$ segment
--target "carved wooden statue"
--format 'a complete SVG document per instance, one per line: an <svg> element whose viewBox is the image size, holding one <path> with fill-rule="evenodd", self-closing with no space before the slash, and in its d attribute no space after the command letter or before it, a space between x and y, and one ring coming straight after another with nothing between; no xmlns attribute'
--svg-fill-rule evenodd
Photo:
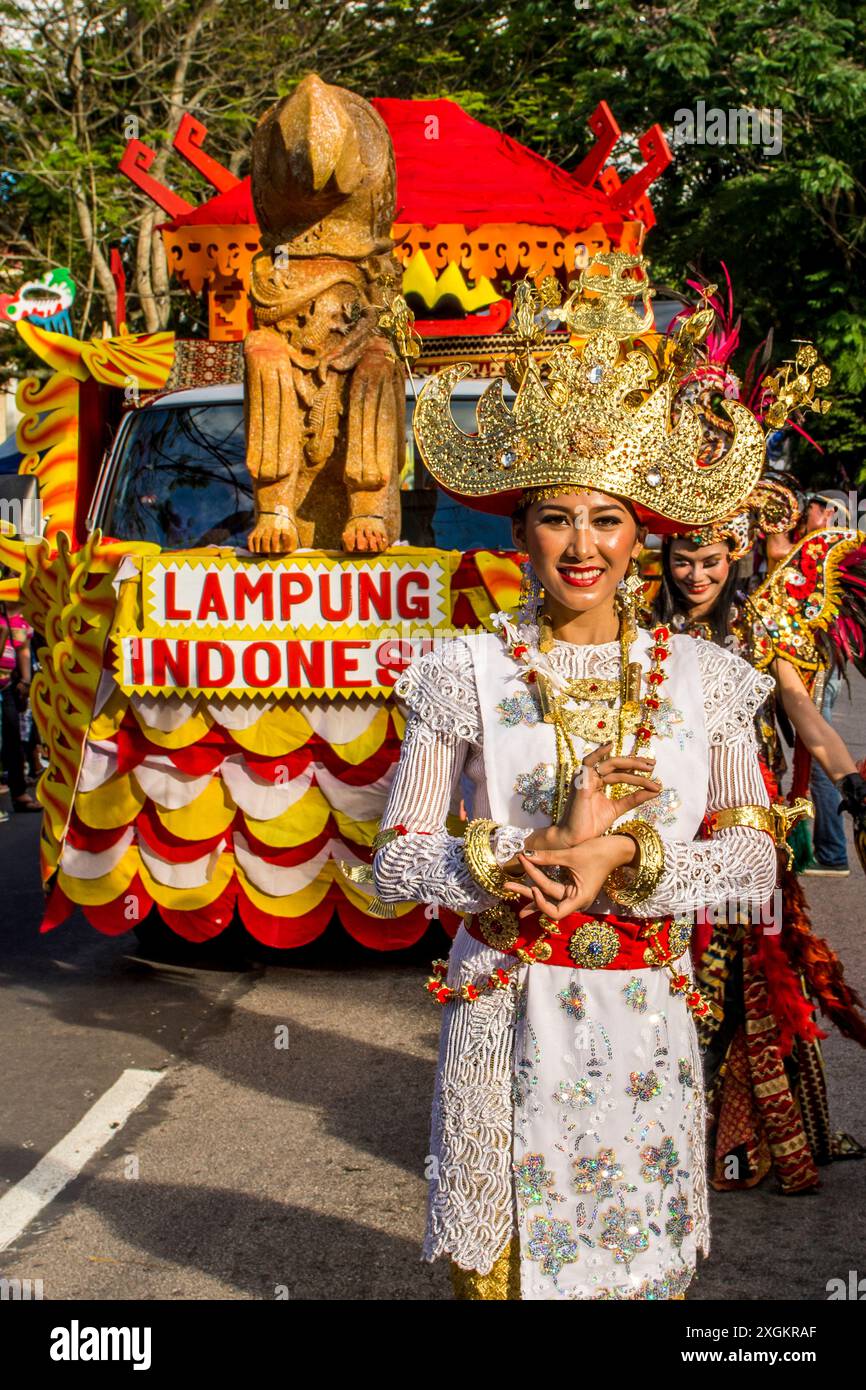
<svg viewBox="0 0 866 1390"><path fill-rule="evenodd" d="M252 190L264 251L254 260L251 289L256 327L245 339L247 465L255 483L256 524L248 539L251 551L287 554L300 546L366 552L382 551L400 536L399 479L405 451L405 402L402 370L387 357L388 343L378 334L376 310L382 303L380 276L398 274L390 232L394 214L395 164L389 132L378 114L360 96L310 75L262 117L252 139Z"/></svg>

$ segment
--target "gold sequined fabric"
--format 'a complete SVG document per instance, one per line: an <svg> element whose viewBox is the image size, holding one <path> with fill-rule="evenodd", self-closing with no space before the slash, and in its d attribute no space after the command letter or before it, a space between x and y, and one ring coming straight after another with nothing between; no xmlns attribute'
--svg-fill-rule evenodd
<svg viewBox="0 0 866 1390"><path fill-rule="evenodd" d="M454 1261L450 1262L452 1283L455 1299L520 1300L520 1249L518 1239L515 1235L505 1251L499 1256L488 1273L462 1269Z"/></svg>

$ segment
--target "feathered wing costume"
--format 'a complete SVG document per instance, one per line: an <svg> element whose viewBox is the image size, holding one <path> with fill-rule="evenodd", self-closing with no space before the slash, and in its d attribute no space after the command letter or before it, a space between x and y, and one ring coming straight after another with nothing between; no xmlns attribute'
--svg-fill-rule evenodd
<svg viewBox="0 0 866 1390"><path fill-rule="evenodd" d="M762 669L777 657L793 663L815 704L820 704L824 681L831 669L844 675L851 664L866 678L866 534L852 529L835 528L808 533L748 598L742 620L751 631L750 642L758 669ZM839 786L843 796L842 808L852 815L855 846L862 866L866 873L866 765L845 777ZM795 745L793 797L807 794L811 757L798 738Z"/></svg>
<svg viewBox="0 0 866 1390"><path fill-rule="evenodd" d="M723 1017L710 1015L700 1021L709 1102L714 1124L713 1186L722 1189L754 1186L773 1168L785 1193L795 1193L818 1185L818 1165L835 1157L860 1156L864 1150L847 1135L831 1133L820 1039L824 1036L814 1019L815 1005L848 1037L866 1047L866 1025L859 996L845 980L843 966L830 945L812 931L806 900L788 855L780 871L782 918L778 933L748 920L705 929L695 942L696 975ZM742 594L729 626L739 651L759 671L782 659L796 666L807 692L818 702L828 670L844 670L850 661L866 676L866 534L835 527L806 535L750 594ZM695 368L693 393L696 400L722 395L747 401L757 415L767 418L782 397L823 413L827 403L815 399L813 385L825 386L830 374L821 366L806 380L817 359L812 348L801 349L791 377L763 377L759 348L751 359L745 383L740 383L727 365L740 337L729 292L727 306L713 296L714 288L695 284L715 310L722 327L707 335L709 361ZM696 545L727 541L734 560L748 554L758 536L790 531L800 510L791 490L766 477L758 484L747 506L716 523L687 532ZM776 700L772 696L756 717L762 768L772 802L780 802ZM853 815L857 852L866 871L866 766L842 780L843 807ZM807 794L811 758L800 738L796 738L790 804ZM691 625L695 634L709 635L706 622ZM799 827L794 824L790 837L793 849ZM726 433L725 421L717 419L720 434Z"/></svg>

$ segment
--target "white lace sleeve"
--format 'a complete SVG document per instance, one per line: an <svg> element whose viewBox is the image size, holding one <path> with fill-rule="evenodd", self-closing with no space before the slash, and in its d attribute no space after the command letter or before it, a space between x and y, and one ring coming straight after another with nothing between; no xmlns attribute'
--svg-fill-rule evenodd
<svg viewBox="0 0 866 1390"><path fill-rule="evenodd" d="M472 658L466 642L456 639L443 643L435 650L418 659L395 682L394 693L422 722L429 731L453 734L472 743L480 743L481 724Z"/></svg>
<svg viewBox="0 0 866 1390"><path fill-rule="evenodd" d="M745 804L769 806L769 797L759 764L753 716L774 687L773 679L755 672L743 659L725 649L697 639L700 643L699 662L702 677L709 746L709 775L708 812ZM701 907L747 898L759 904L769 900L777 881L777 858L774 843L767 833L742 825L722 830L706 841L683 842L665 841L665 870L652 897L641 904L640 916L686 913Z"/></svg>
<svg viewBox="0 0 866 1390"><path fill-rule="evenodd" d="M410 710L399 763L381 823L383 828L402 827L406 830L377 852L372 863L377 895L384 901L416 901L437 903L461 913L481 911L496 900L481 890L466 866L461 838L451 836L445 828L448 811L459 795L459 782L470 744L481 740L481 726L471 655L463 642L451 641L412 664L394 687Z"/></svg>
<svg viewBox="0 0 866 1390"><path fill-rule="evenodd" d="M754 717L760 707L774 690L775 682L771 676L757 672L740 656L713 642L700 638L690 639L696 643L704 693L704 706L708 737L711 746L721 743L738 742L744 734L753 728Z"/></svg>

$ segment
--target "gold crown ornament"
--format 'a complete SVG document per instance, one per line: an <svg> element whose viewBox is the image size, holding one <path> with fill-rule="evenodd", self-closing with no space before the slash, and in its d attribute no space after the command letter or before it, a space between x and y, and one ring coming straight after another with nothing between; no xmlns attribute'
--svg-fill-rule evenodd
<svg viewBox="0 0 866 1390"><path fill-rule="evenodd" d="M518 392L512 410L505 404L498 381L484 392L477 405L478 434L468 437L455 425L450 412L450 392L471 368L460 363L439 373L423 386L415 413L415 435L426 466L441 485L468 500L489 499L512 506L522 491L561 485L590 487L625 498L654 515L685 526L715 520L751 491L761 474L765 455L764 431L750 410L731 400L722 406L734 427L727 451L713 467L702 463L706 442L699 409L676 396L691 368L710 323L686 320L672 343L653 332L652 293L643 256L614 252L597 255L570 286L570 297L558 305L558 286L545 282L544 294L525 281L512 329L520 345L508 373ZM565 323L572 336L540 365L535 358L539 321Z"/></svg>
<svg viewBox="0 0 866 1390"><path fill-rule="evenodd" d="M739 560L750 552L759 536L790 532L800 518L800 507L794 492L783 484L765 477L759 481L743 506L717 522L687 532L687 539L698 547L726 541L730 544L730 561Z"/></svg>
<svg viewBox="0 0 866 1390"><path fill-rule="evenodd" d="M517 395L511 408L504 402L501 379L488 386L477 401L477 433L469 436L455 424L449 405L454 387L474 370L467 362L447 367L424 381L414 412L414 434L425 465L441 487L477 509L508 515L523 499L579 488L599 490L631 501L641 520L657 531L681 530L718 521L742 504L758 483L765 461L765 430L748 407L732 399L720 404L731 425L727 450L712 463L706 462L718 449L718 430L711 435L699 403L691 403L682 390L699 359L714 314L707 310L685 319L675 334L666 338L654 331L646 258L617 251L595 255L570 288L565 302L553 276L536 286L530 278L518 285L510 328L516 349L504 368ZM543 348L546 325L563 324L570 330L570 339L546 355Z"/></svg>

